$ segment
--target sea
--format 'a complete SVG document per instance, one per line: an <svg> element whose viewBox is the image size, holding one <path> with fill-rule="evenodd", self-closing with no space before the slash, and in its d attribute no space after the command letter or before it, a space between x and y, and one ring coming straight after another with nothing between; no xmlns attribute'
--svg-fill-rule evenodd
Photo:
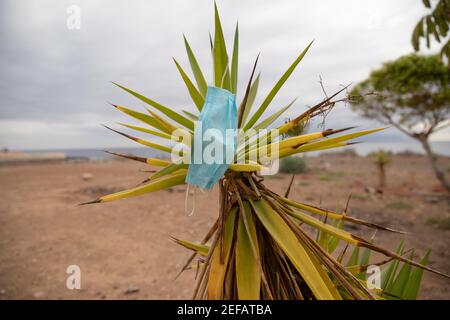
<svg viewBox="0 0 450 320"><path fill-rule="evenodd" d="M69 159L78 160L82 160L101 161L110 159L115 157L117 157L106 152L106 151L126 154L138 156L143 157L162 158L166 158L167 154L163 152L149 148L141 147L127 147L119 148L116 147L112 148L85 148L63 149L50 149L28 150L24 150L25 152L34 153L60 152L64 152Z"/></svg>
<svg viewBox="0 0 450 320"><path fill-rule="evenodd" d="M122 153L131 154L138 156L146 157L163 158L168 156L164 152L144 147L128 147L116 148L97 148L75 149L56 149L34 150L23 150L30 153L39 152L64 152L69 159L80 159L96 161L111 159L113 156L103 151L105 150ZM374 151L382 149L396 153L408 151L410 152L424 154L424 152L420 144L413 141L411 142L401 142L397 143L389 142L367 142L350 146L345 148L340 148L333 150L336 152L347 149L354 149L358 155L364 156ZM433 151L437 154L445 156L450 156L450 141L442 141L438 142L432 142L431 144ZM319 152L314 152L312 153L307 153L313 156L322 154ZM323 152L332 152L330 149Z"/></svg>

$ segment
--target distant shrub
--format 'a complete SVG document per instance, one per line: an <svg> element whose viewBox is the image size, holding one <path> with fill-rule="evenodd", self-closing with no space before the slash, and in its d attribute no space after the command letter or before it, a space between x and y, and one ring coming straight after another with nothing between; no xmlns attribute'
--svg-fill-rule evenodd
<svg viewBox="0 0 450 320"><path fill-rule="evenodd" d="M346 172L338 170L339 171L334 171L328 172L328 174L329 176L334 178L338 178L346 176Z"/></svg>
<svg viewBox="0 0 450 320"><path fill-rule="evenodd" d="M287 157L282 159L280 163L280 172L285 173L305 173L307 170L307 165L305 159L302 157L296 157L290 156L292 157Z"/></svg>
<svg viewBox="0 0 450 320"><path fill-rule="evenodd" d="M358 155L355 149L353 148L348 148L350 149L345 149L338 151L325 152L321 152L321 156L328 157L358 157Z"/></svg>
<svg viewBox="0 0 450 320"><path fill-rule="evenodd" d="M319 180L322 181L330 181L335 179L336 178L344 177L347 174L343 171L329 171L331 172L326 172L326 173L319 176Z"/></svg>
<svg viewBox="0 0 450 320"><path fill-rule="evenodd" d="M367 194L356 193L352 193L351 198L352 199L354 199L364 201L368 200L369 198Z"/></svg>
<svg viewBox="0 0 450 320"><path fill-rule="evenodd" d="M446 230L450 230L450 217L446 217L448 218L439 219L435 218L430 218L425 222L429 225L431 225L439 229Z"/></svg>
<svg viewBox="0 0 450 320"><path fill-rule="evenodd" d="M416 156L422 156L422 154L418 152L407 149L405 150L396 152L395 154L399 156L411 157Z"/></svg>
<svg viewBox="0 0 450 320"><path fill-rule="evenodd" d="M386 205L386 208L397 210L404 210L411 209L412 207L410 204L401 200L399 200L391 202Z"/></svg>
<svg viewBox="0 0 450 320"><path fill-rule="evenodd" d="M374 162L378 169L379 175L379 188L382 189L386 186L386 172L385 168L390 162L390 152L382 149L377 150L379 151L374 152L372 156L375 158L375 162Z"/></svg>

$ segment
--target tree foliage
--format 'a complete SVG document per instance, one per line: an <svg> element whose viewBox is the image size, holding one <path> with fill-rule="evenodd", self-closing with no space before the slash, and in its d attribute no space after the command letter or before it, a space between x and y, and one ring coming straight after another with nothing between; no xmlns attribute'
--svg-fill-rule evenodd
<svg viewBox="0 0 450 320"><path fill-rule="evenodd" d="M432 4L432 0L422 0L426 8L433 10L428 14L422 17L415 26L412 36L412 44L416 52L420 50L420 40L425 39L427 48L430 48L431 38L433 36L437 42L444 42L450 28L450 0L439 0L433 9ZM440 54L442 59L445 55L448 62L450 59L450 40L447 39L447 41L442 48Z"/></svg>
<svg viewBox="0 0 450 320"><path fill-rule="evenodd" d="M450 193L450 184L446 181L444 173L438 168L436 156L432 152L428 139L430 135L450 125L450 69L436 56L424 56L413 54L401 57L394 61L386 63L379 69L372 72L367 80L360 83L352 90L351 97L352 108L357 112L368 118L377 120L392 125L420 142L429 158L433 169L438 179Z"/></svg>
<svg viewBox="0 0 450 320"><path fill-rule="evenodd" d="M448 121L450 110L450 70L442 63L437 56L423 56L415 54L400 57L394 61L386 63L379 69L372 72L368 79L356 85L351 94L353 109L365 117L378 120L396 127L411 136L423 135L427 137L433 133L448 125Z"/></svg>

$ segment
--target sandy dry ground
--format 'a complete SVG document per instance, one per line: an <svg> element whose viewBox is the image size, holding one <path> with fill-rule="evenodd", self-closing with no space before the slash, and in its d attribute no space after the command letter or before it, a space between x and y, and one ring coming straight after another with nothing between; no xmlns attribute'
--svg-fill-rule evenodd
<svg viewBox="0 0 450 320"><path fill-rule="evenodd" d="M184 186L170 190L122 201L78 207L77 204L123 188L132 187L148 175L138 171L145 166L132 162L113 161L94 163L70 163L6 166L0 167L0 190L2 197L0 204L0 299L160 299L189 298L194 280L192 271L185 272L179 279L173 280L189 253L169 239L171 235L192 240L200 240L217 215L218 203L217 190L196 194L196 212L190 218L184 211ZM365 192L366 186L375 186L377 180L376 169L370 159L345 157L327 158L309 158L310 172L297 177L291 194L292 198L332 209L339 203L343 206L349 193L354 193L350 206L352 215L385 225L410 231L406 237L379 231L375 241L393 250L401 238L405 239L408 247L415 247L421 256L427 248L432 248L431 266L450 275L450 231L439 229L427 223L427 219L449 217L449 198L432 196L440 188L423 157L396 157L387 170L388 186L382 199ZM421 299L450 299L450 281L431 274L425 274ZM66 285L66 268L70 265L80 265L82 290L67 290ZM290 177L283 175L265 180L275 191L284 192ZM361 227L352 231L370 237L372 231ZM441 159L441 165L448 171L450 158ZM90 173L93 177L89 180L82 180L83 173Z"/></svg>

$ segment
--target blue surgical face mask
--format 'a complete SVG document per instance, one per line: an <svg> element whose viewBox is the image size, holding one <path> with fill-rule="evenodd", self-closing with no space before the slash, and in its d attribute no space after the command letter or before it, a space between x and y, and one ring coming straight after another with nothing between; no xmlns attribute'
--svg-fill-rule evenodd
<svg viewBox="0 0 450 320"><path fill-rule="evenodd" d="M204 105L200 114L194 133L194 141L191 148L191 163L189 166L186 182L189 184L198 186L202 188L210 189L223 177L233 159L233 157L236 147L237 112L235 95L227 90L209 86L207 91ZM207 163L203 157L205 149L210 143L214 143L215 147L220 147L222 151L220 158L214 157L216 161L212 163ZM204 135L211 137L211 142L203 140ZM229 132L230 128L234 133L231 138Z"/></svg>

